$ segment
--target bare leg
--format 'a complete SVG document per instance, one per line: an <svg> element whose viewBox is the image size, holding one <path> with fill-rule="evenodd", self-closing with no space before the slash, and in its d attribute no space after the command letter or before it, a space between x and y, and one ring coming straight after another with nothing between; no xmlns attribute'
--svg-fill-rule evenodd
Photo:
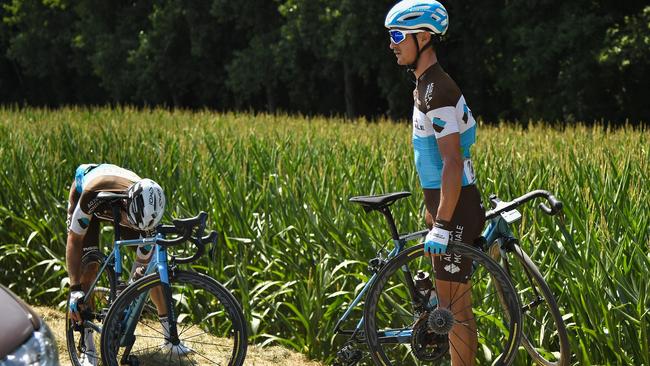
<svg viewBox="0 0 650 366"><path fill-rule="evenodd" d="M474 366L478 343L476 327L472 310L471 295L471 282L464 284L456 282L452 282L436 280L436 288L440 307L449 309L454 314L454 318L456 322L449 334L450 351L452 364L454 366Z"/></svg>

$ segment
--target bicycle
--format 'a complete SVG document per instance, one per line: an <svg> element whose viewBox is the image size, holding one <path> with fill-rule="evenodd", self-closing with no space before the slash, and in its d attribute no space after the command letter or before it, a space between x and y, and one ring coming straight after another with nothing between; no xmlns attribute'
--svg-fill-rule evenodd
<svg viewBox="0 0 650 366"><path fill-rule="evenodd" d="M208 276L195 272L178 269L178 265L192 262L204 255L206 244L216 243L217 233L213 232L203 237L207 215L204 211L192 218L173 220L173 225L158 225L155 236L132 240L120 240L120 203L127 195L103 192L98 195L99 201L112 207L115 240L111 254L106 257L96 251L87 254L87 261L101 267L82 301L87 307L80 313L83 321L78 325L67 319L67 334L68 348L73 364L79 365L79 355L88 350L83 334L88 330L101 334L99 343L102 365L176 364L199 365L242 365L247 352L247 329L241 307L233 295L220 283ZM124 287L120 280L122 272L122 246L152 245L153 254L142 277ZM188 257L178 258L172 255L168 260L167 248L189 241L197 247L196 253ZM166 315L165 325L159 320L159 315ZM158 303L153 301L157 295Z"/></svg>
<svg viewBox="0 0 650 366"><path fill-rule="evenodd" d="M354 345L366 343L372 360L378 365L437 364L444 362L449 351L448 336L456 324L476 332L480 348L476 355L477 364L508 365L512 363L517 353L521 332L521 307L515 290L503 268L480 249L451 239L447 248L447 254L458 254L471 258L474 262L470 285L474 319L457 319L449 309L438 305L436 290L441 284L435 279L431 259L424 256L424 245L420 244L404 249L407 242L425 237L429 230L399 235L389 207L398 199L409 196L411 192L398 192L384 195L351 197L349 201L361 204L366 212L378 211L384 215L389 227L394 247L387 255L383 255L385 244L368 264L372 275L335 325L335 334L346 335L350 338L337 353L336 365L352 366L361 361L364 353ZM342 324L366 295L362 317L353 329L342 329ZM451 292L451 282L449 282L452 303L465 294Z"/></svg>
<svg viewBox="0 0 650 366"><path fill-rule="evenodd" d="M537 266L532 261L519 245L519 241L510 230L509 225L521 219L521 213L515 208L529 201L539 197L546 198L550 206L541 203L538 207L548 215L554 215L562 210L563 204L547 191L537 190L525 194L509 202L503 202L495 195L490 195L490 200L493 210L486 214L488 224L483 234L488 251L492 258L499 262L508 274L520 297L523 325L522 345L533 360L538 364L544 366L565 366L570 364L570 348L567 331L559 308L551 290Z"/></svg>

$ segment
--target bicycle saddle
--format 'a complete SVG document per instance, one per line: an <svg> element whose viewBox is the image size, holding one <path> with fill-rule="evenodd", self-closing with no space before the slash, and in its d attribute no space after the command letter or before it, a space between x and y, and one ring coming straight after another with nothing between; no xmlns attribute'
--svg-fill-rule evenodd
<svg viewBox="0 0 650 366"><path fill-rule="evenodd" d="M355 203L359 203L363 207L366 212L374 210L378 210L388 206L398 199L410 196L412 193L404 191L402 192L396 192L382 195L364 196L359 196L351 197L348 201Z"/></svg>
<svg viewBox="0 0 650 366"><path fill-rule="evenodd" d="M118 199L124 199L129 198L127 194L116 193L110 192L101 192L97 194L96 198L101 201L108 201Z"/></svg>

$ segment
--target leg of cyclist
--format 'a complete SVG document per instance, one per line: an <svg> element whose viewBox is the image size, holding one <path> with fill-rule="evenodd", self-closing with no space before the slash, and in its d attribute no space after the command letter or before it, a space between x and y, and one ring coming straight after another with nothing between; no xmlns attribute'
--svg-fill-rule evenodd
<svg viewBox="0 0 650 366"><path fill-rule="evenodd" d="M449 340L452 365L457 366L475 365L475 357L478 345L477 330L472 309L471 286L471 261L454 254L432 256L436 280L435 284L440 307L449 309L453 314L457 322L449 333ZM470 185L462 188L451 222L453 228L449 239L466 243L473 243L480 234L485 220L479 192L475 185ZM425 190L426 219L427 225L431 228L434 222L431 212L437 212L440 198L439 190Z"/></svg>
<svg viewBox="0 0 650 366"><path fill-rule="evenodd" d="M169 342L170 334L170 327L168 317L168 310L166 300L161 286L156 286L148 293L152 301L156 307L157 312L161 325L161 338L165 338L161 342L161 347L167 350L171 349L172 353L182 355L191 352L191 349L182 343L174 346ZM145 274L146 267L153 257L153 248L150 246L140 246L135 250L136 256L131 272L131 278L135 280L141 277ZM139 232L126 228L122 228L122 239L135 239L139 238L141 234Z"/></svg>
<svg viewBox="0 0 650 366"><path fill-rule="evenodd" d="M84 343L87 351L79 356L79 361L83 366L98 365L98 351L95 344L96 338L94 330L86 327L83 331ZM99 220L93 217L89 222L89 226L83 241L83 253L93 250L97 250L99 241L100 227ZM93 262L81 267L81 272L80 283L83 291L87 294L92 284L96 277L99 270L99 263ZM82 309L87 306L93 313L94 311L95 302L91 299L88 303L81 306Z"/></svg>

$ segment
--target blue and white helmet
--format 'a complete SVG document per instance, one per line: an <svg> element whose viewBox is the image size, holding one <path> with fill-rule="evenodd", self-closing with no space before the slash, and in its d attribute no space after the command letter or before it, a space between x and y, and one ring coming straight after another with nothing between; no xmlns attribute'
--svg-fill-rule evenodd
<svg viewBox="0 0 650 366"><path fill-rule="evenodd" d="M129 222L140 230L145 231L153 230L160 221L163 215L166 201L164 193L161 187L157 183L150 179L142 179L129 187L127 191L128 196L127 201L127 215Z"/></svg>
<svg viewBox="0 0 650 366"><path fill-rule="evenodd" d="M385 27L389 29L410 30L416 30L427 31L433 34L441 36L445 35L448 29L448 14L445 8L440 2L433 0L402 0L393 6L386 16L385 23Z"/></svg>

